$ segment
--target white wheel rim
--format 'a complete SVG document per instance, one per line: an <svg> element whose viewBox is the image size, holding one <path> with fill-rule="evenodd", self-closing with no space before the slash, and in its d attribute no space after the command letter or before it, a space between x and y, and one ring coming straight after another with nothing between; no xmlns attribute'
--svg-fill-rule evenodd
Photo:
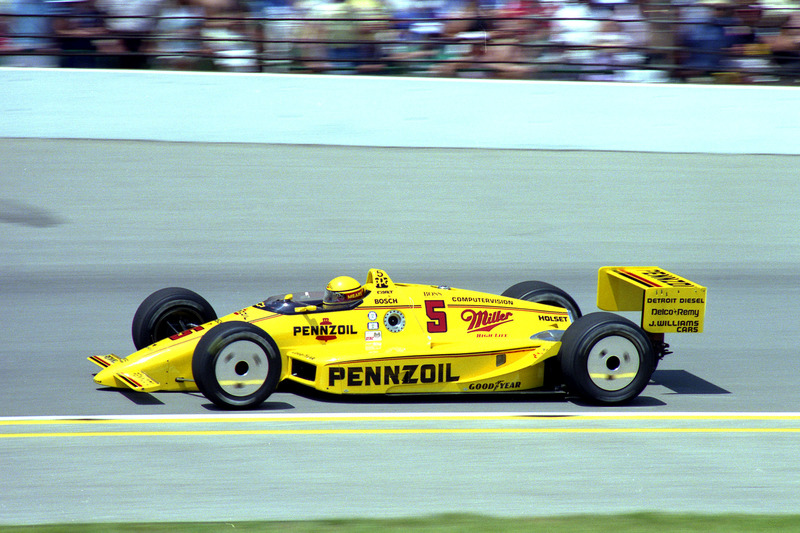
<svg viewBox="0 0 800 533"><path fill-rule="evenodd" d="M607 391L617 391L623 389L631 383L639 372L640 360L638 349L630 340L624 337L612 335L601 339L590 350L587 361L587 368L590 379L598 387Z"/></svg>
<svg viewBox="0 0 800 533"><path fill-rule="evenodd" d="M215 377L221 389L229 395L239 397L247 396L256 392L266 381L269 371L269 361L263 347L255 342L247 340L239 340L226 345L218 355L215 366Z"/></svg>

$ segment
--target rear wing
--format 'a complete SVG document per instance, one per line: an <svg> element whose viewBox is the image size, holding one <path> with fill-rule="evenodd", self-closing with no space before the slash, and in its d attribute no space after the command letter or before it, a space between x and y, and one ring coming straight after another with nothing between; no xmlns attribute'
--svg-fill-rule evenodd
<svg viewBox="0 0 800 533"><path fill-rule="evenodd" d="M703 331L706 297L706 288L682 277L657 267L600 267L598 275L597 307L609 311L642 311L641 325L644 330L651 333L693 332L699 333Z"/></svg>

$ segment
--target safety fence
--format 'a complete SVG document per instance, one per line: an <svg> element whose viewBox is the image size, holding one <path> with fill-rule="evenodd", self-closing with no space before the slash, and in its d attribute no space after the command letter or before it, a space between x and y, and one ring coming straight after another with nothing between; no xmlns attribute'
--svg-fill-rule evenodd
<svg viewBox="0 0 800 533"><path fill-rule="evenodd" d="M657 82L674 81L791 85L800 82L800 10L773 9L705 0L703 4L682 7L669 4L611 4L591 12L582 4L553 7L482 10L440 16L351 9L345 3L327 4L302 11L288 7L265 7L257 11L208 14L195 8L161 11L148 15L113 15L96 10L91 2L65 2L47 12L0 12L0 66L59 66L63 67L353 74L518 79Z"/></svg>

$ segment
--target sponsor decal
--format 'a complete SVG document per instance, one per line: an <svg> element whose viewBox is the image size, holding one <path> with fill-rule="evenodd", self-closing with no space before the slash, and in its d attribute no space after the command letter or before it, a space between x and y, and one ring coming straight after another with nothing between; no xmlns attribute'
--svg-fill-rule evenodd
<svg viewBox="0 0 800 533"><path fill-rule="evenodd" d="M639 273L620 268L616 270L622 276L640 285L651 287L659 287L661 284L673 287L695 287L696 285L683 278L659 269L640 270Z"/></svg>
<svg viewBox="0 0 800 533"><path fill-rule="evenodd" d="M546 315L538 315L538 319L541 321L552 322L568 322L568 316Z"/></svg>
<svg viewBox="0 0 800 533"><path fill-rule="evenodd" d="M388 288L388 284L389 280L385 273L380 270L375 270L375 277L374 281L376 289L384 289Z"/></svg>
<svg viewBox="0 0 800 533"><path fill-rule="evenodd" d="M695 285L682 278L659 269L654 269L650 270L646 270L642 272L644 275L652 278L672 287L692 287Z"/></svg>
<svg viewBox="0 0 800 533"><path fill-rule="evenodd" d="M687 298L665 297L647 297L647 303L654 304L673 304L677 303L684 304L705 304L704 298Z"/></svg>
<svg viewBox="0 0 800 533"><path fill-rule="evenodd" d="M398 299L396 298L376 298L374 302L377 305L394 305L398 304Z"/></svg>
<svg viewBox="0 0 800 533"><path fill-rule="evenodd" d="M353 325L349 324L339 325L332 323L329 318L324 318L319 325L297 326L293 327L293 336L315 336L317 340L324 341L328 341L336 339L338 335L353 335L358 333L355 329Z"/></svg>
<svg viewBox="0 0 800 533"><path fill-rule="evenodd" d="M373 330L371 331L379 330L379 323L377 322L370 322L369 321L367 330Z"/></svg>
<svg viewBox="0 0 800 533"><path fill-rule="evenodd" d="M468 324L467 333L478 332L488 332L500 325L513 321L513 314L508 311L502 311L498 310L494 311L467 309L461 312L461 319Z"/></svg>
<svg viewBox="0 0 800 533"><path fill-rule="evenodd" d="M472 297L453 297L452 300L453 303L480 304L503 305L513 305L515 301L501 298Z"/></svg>
<svg viewBox="0 0 800 533"><path fill-rule="evenodd" d="M699 321L695 320L652 320L648 327L675 327L677 332L695 333L699 331Z"/></svg>
<svg viewBox="0 0 800 533"><path fill-rule="evenodd" d="M370 311L368 314L368 320L371 321L376 321L378 316L376 312L374 311Z"/></svg>
<svg viewBox="0 0 800 533"><path fill-rule="evenodd" d="M654 316L691 316L696 318L700 316L700 313L698 309L652 309L650 314Z"/></svg>
<svg viewBox="0 0 800 533"><path fill-rule="evenodd" d="M201 326L196 326L196 327L182 331L182 332L175 334L169 337L170 340L177 340L187 336L194 332L203 331L205 329Z"/></svg>
<svg viewBox="0 0 800 533"><path fill-rule="evenodd" d="M367 331L365 334L365 341L368 342L380 342L382 339L382 333L379 331Z"/></svg>
<svg viewBox="0 0 800 533"><path fill-rule="evenodd" d="M414 364L398 365L354 366L345 367L339 366L329 367L329 386L334 386L337 382L345 381L348 387L380 385L419 384L454 382L459 380L461 376L453 375L451 363L440 363L418 365Z"/></svg>
<svg viewBox="0 0 800 533"><path fill-rule="evenodd" d="M520 382L508 382L501 380L500 381L487 383L473 383L468 386L468 390L473 391L487 391L510 390L518 389L522 386Z"/></svg>

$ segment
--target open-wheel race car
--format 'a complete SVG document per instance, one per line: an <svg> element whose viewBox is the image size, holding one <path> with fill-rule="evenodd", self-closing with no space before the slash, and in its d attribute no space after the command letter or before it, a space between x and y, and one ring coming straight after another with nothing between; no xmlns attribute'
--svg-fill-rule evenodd
<svg viewBox="0 0 800 533"><path fill-rule="evenodd" d="M229 409L253 408L265 401L282 381L289 380L331 394L476 393L545 389L562 390L591 403L620 404L637 397L647 385L660 359L669 352L664 333L703 331L706 288L658 267L601 267L598 277L597 307L606 311L642 311L640 324L610 312L583 314L573 298L561 289L540 281L522 281L498 295L442 286L396 283L382 270L370 269L363 285L349 276L334 278L324 292L285 294L270 298L220 318L204 297L184 288L164 288L145 298L133 317L132 334L136 352L124 358L113 355L95 355L88 359L104 368L93 378L98 385L142 391L200 391L217 406Z"/></svg>

